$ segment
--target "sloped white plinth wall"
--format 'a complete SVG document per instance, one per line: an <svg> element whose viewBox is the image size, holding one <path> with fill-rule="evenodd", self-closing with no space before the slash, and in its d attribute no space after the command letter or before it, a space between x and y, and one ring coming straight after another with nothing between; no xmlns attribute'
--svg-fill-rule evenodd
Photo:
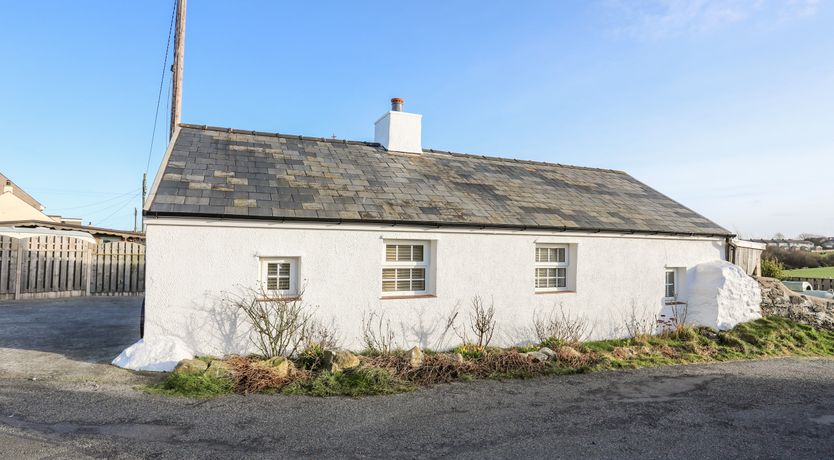
<svg viewBox="0 0 834 460"><path fill-rule="evenodd" d="M725 261L717 260L697 265L688 270L684 297L688 304L687 311L687 323L706 326L721 330L727 330L740 323L751 321L761 318L761 287L755 279L746 274L741 267Z"/></svg>
<svg viewBox="0 0 834 460"><path fill-rule="evenodd" d="M112 361L113 365L127 369L147 371L160 371L171 372L180 360L193 358L193 352L181 339L171 336L158 336L149 340L143 339L128 347L117 357Z"/></svg>

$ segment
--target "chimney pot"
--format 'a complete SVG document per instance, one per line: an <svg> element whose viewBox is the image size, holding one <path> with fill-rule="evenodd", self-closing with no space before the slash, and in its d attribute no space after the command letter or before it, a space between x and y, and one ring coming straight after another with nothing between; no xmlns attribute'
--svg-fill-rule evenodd
<svg viewBox="0 0 834 460"><path fill-rule="evenodd" d="M404 100L400 98L396 97L391 99L391 103L392 109L390 110L400 112L404 109L403 108Z"/></svg>

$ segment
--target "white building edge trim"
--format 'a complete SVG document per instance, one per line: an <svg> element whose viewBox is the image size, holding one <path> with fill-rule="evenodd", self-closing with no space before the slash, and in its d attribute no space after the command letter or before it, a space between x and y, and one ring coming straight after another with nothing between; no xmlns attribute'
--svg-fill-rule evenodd
<svg viewBox="0 0 834 460"><path fill-rule="evenodd" d="M658 240L701 241L725 241L727 237L719 236L644 234L627 232L601 232L555 231L532 229L507 229L484 227L446 227L388 224L373 224L301 221L275 221L244 219L215 219L180 217L156 217L146 216L145 225L197 227L239 228L316 230L355 231L363 232L374 231L393 233L462 234L497 235L527 235L548 237L559 236L565 237L618 238Z"/></svg>

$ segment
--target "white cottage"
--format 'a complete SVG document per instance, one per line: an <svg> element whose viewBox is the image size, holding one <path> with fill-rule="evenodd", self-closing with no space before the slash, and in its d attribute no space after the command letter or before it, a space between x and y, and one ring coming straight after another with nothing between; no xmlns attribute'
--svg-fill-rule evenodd
<svg viewBox="0 0 834 460"><path fill-rule="evenodd" d="M727 230L620 171L455 153L421 148L421 116L402 111L402 100L394 99L392 109L376 121L375 142L327 139L182 124L177 128L151 190L144 213L147 232L146 340L172 335L180 338L198 354L240 353L250 349L232 310L222 302L223 292L257 284L277 294L292 295L304 290L304 299L325 322L334 322L346 347L359 348L363 312L383 312L401 332L404 345L430 345L440 331L438 325L455 306L465 309L476 294L495 303L498 328L495 343L507 345L528 339L534 315L560 306L572 314L592 321L594 338L621 335L624 318L633 310L659 314L671 299L682 297L687 270L701 263L728 259L732 235Z"/></svg>

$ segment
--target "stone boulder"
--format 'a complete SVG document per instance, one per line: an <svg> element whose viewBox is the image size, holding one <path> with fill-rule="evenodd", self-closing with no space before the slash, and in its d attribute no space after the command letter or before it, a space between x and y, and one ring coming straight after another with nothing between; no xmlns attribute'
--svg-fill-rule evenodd
<svg viewBox="0 0 834 460"><path fill-rule="evenodd" d="M547 355L548 359L552 359L556 356L556 352L551 349L547 347L542 347L537 351L546 355Z"/></svg>
<svg viewBox="0 0 834 460"><path fill-rule="evenodd" d="M521 354L534 362L544 362L548 360L548 355L539 351L532 351Z"/></svg>
<svg viewBox="0 0 834 460"><path fill-rule="evenodd" d="M260 362L261 365L273 368L276 374L281 378L286 377L292 372L295 368L294 364L287 358L282 356L277 356Z"/></svg>
<svg viewBox="0 0 834 460"><path fill-rule="evenodd" d="M424 357L422 350L417 346L416 346L407 351L407 357L409 361L409 366L412 368L417 368L422 366Z"/></svg>
<svg viewBox="0 0 834 460"><path fill-rule="evenodd" d="M762 289L761 309L764 315L770 315L781 316L801 323L828 330L834 330L834 300L829 300L797 293L788 289L782 282L776 279L763 277L757 279Z"/></svg>
<svg viewBox="0 0 834 460"><path fill-rule="evenodd" d="M351 369L359 366L360 362L359 358L351 352L342 350L332 351L334 350L324 350L322 358L322 366L324 370L331 372L338 372L342 370Z"/></svg>
<svg viewBox="0 0 834 460"><path fill-rule="evenodd" d="M217 359L210 362L204 374L214 378L224 378L228 379L232 378L234 373L231 365L226 362L222 360Z"/></svg>
<svg viewBox="0 0 834 460"><path fill-rule="evenodd" d="M208 365L205 361L198 359L184 359L179 362L176 366L173 371L174 373L183 374L201 374L207 370Z"/></svg>

